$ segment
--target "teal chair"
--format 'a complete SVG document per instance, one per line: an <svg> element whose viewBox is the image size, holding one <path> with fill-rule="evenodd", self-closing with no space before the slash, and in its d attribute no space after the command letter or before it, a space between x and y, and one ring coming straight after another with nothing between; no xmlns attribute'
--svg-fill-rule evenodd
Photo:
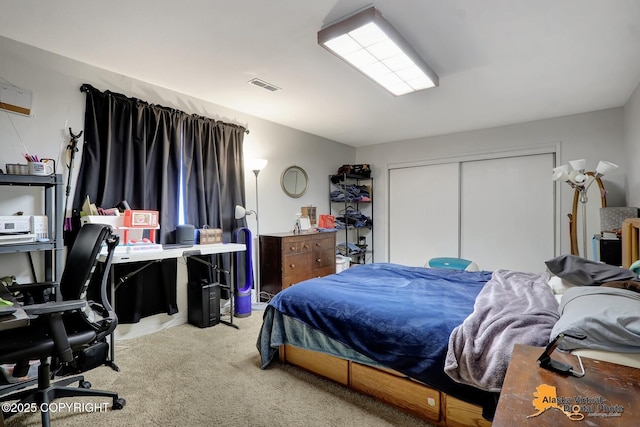
<svg viewBox="0 0 640 427"><path fill-rule="evenodd" d="M472 271L479 271L479 267L475 262L468 260L460 258L440 257L436 257L438 258L433 258L428 261L426 266L432 268L445 268L461 270Z"/></svg>

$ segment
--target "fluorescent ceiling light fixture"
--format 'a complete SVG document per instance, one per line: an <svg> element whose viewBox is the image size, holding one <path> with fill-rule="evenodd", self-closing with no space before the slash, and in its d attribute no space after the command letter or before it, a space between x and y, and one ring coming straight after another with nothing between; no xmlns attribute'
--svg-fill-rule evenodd
<svg viewBox="0 0 640 427"><path fill-rule="evenodd" d="M318 33L318 44L341 58L393 94L397 96L437 86L439 82L438 77L428 65L413 49L408 43L380 13L375 7L370 7L324 27Z"/></svg>

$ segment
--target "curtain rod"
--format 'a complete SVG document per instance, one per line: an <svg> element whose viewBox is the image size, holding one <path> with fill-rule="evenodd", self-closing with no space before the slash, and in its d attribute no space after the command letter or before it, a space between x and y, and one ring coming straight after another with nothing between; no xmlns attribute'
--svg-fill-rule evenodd
<svg viewBox="0 0 640 427"><path fill-rule="evenodd" d="M88 92L92 91L101 94L107 94L116 96L121 97L127 99L131 99L148 104L147 102L134 97L129 97L125 95L119 93L108 91L101 91L97 89L91 85L86 83L81 85L80 90L82 92ZM245 134L249 134L250 133L249 129L241 125L220 121L203 116L200 116L196 114L191 114L192 116L196 116L208 119L213 120L217 123L227 124L229 125L236 126L243 129ZM159 107L164 108L170 110L181 111L174 108L166 107L155 104Z"/></svg>

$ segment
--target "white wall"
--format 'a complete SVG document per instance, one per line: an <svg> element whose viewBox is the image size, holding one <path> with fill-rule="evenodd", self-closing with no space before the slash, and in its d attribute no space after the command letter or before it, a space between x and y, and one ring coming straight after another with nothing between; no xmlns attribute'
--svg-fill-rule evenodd
<svg viewBox="0 0 640 427"><path fill-rule="evenodd" d="M375 261L387 260L387 194L386 169L388 164L530 147L561 143L561 153L558 164L576 158L586 158L591 170L599 159L604 159L619 163L622 167L605 179L610 207L625 205L625 196L633 207L640 205L640 172L637 167L640 157L640 88L636 90L626 107L482 130L384 144L356 149L162 88L88 65L0 37L0 80L33 91L32 117L28 117L0 112L0 169L7 163L22 162L20 138L31 152L40 156L57 158L68 142L67 128L72 127L76 133L83 128L84 96L79 90L81 83L89 83L102 90L108 89L156 103L246 126L251 130L245 141L245 157L267 158L270 164L259 174L260 216L260 232L275 232L289 229L301 205L317 205L319 214L328 211L328 175L345 163L368 163L372 165L375 181ZM309 192L299 199L288 198L280 189L280 176L285 167L295 164L305 168L310 178ZM561 254L569 251L568 227L566 216L570 211L572 195L567 185L559 185L560 197ZM3 274L28 275L28 265L24 255L0 256L0 264ZM33 206L34 197L18 199L12 194L10 205L2 202L4 192L0 192L0 216ZM248 171L246 177L247 208L255 210L255 182L253 173ZM247 222L255 233L255 220L251 216Z"/></svg>
<svg viewBox="0 0 640 427"><path fill-rule="evenodd" d="M626 157L625 156L626 182L626 196L630 206L640 206L640 83L625 106L624 111L624 134Z"/></svg>
<svg viewBox="0 0 640 427"><path fill-rule="evenodd" d="M625 178L628 167L625 163L625 148L623 140L623 108L600 111L468 132L390 143L357 148L356 163L371 163L375 181L374 197L375 261L387 261L388 231L384 219L388 210L387 193L387 165L392 164L499 151L505 151L560 144L560 155L557 161L558 165L572 159L586 158L588 170L594 170L599 160L608 160L621 165L619 169L603 179L608 192L608 206L625 206ZM560 242L558 254L569 253L569 234L567 214L571 212L573 193L567 184L558 185L560 206L559 221ZM438 185L437 181L431 183L416 183L417 187L424 185ZM516 230L496 230L500 232L515 234ZM497 199L495 203L503 203L507 210L509 204ZM523 177L523 191L526 191L526 177Z"/></svg>
<svg viewBox="0 0 640 427"><path fill-rule="evenodd" d="M286 127L121 75L0 37L0 81L33 91L32 113L30 117L0 111L0 168L4 169L6 163L24 163L22 140L31 154L58 159L68 143L68 126L76 133L83 129L85 95L79 91L82 83L88 83L101 90L110 90L158 104L245 126L251 131L245 138L245 158L267 158L269 163L259 176L259 194L260 232L275 232L290 230L301 206L312 204L318 207L318 213L328 213L328 175L343 164L354 162L355 148ZM308 192L299 199L288 198L280 189L280 176L285 167L296 164L307 171L310 181ZM27 214L39 209L40 202L37 196L17 197L19 192L1 190L0 195L0 215L10 215L21 209ZM12 274L27 281L30 277L26 254L0 256L0 268L3 276ZM246 179L247 209L255 209L255 180L253 172L247 170ZM248 224L255 234L255 216L248 217ZM66 168L58 167L58 172L66 176ZM80 160L81 152L75 159ZM77 163L74 172L78 171Z"/></svg>

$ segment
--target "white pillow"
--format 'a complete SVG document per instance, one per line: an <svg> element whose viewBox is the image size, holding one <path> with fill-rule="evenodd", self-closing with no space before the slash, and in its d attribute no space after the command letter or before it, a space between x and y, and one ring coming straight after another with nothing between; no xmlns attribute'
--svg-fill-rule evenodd
<svg viewBox="0 0 640 427"><path fill-rule="evenodd" d="M548 283L555 295L562 295L568 289L575 286L559 277L560 276L551 275Z"/></svg>

